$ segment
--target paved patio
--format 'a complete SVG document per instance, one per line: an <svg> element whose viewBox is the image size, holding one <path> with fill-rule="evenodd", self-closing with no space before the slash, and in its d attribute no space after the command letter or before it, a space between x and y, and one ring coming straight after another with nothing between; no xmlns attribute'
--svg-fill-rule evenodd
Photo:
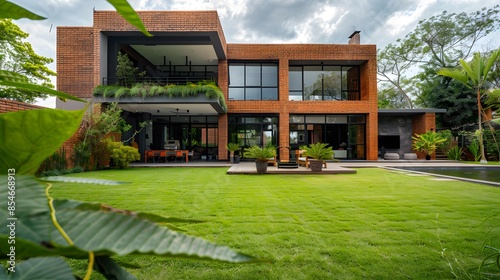
<svg viewBox="0 0 500 280"><path fill-rule="evenodd" d="M431 174L423 172L397 169L403 167L438 167L442 168L451 167L486 168L497 168L500 173L500 166L493 166L489 165L475 164L445 160L433 160L429 161L423 160L381 160L375 161L350 161L328 162L328 168L323 168L323 172L311 172L310 168L301 167L294 169L278 168L274 166L268 166L267 174L302 174L306 175L333 174L357 174L356 169L363 168L382 168L391 169L398 172L403 172L411 176L430 175L436 177L436 180L458 180L467 181L495 186L500 187L500 183L494 182L482 181L473 179L461 178L443 175ZM227 174L256 174L255 162L241 162L237 164L230 164L229 162L217 161L193 161L191 162L143 163L132 163L131 167L161 168L176 167L228 167Z"/></svg>

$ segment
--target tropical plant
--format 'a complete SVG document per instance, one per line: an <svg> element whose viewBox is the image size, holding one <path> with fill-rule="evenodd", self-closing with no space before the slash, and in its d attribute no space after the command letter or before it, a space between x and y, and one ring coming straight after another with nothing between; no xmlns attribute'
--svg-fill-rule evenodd
<svg viewBox="0 0 500 280"><path fill-rule="evenodd" d="M44 178L47 183L45 188L33 175L43 160L55 152L64 142L76 132L86 110L69 111L65 110L42 109L0 114L0 129L6 133L0 133L0 204L5 206L0 207L0 251L7 264L6 270L0 269L0 279L74 279L72 271L63 258L89 259L88 269L84 279L89 279L94 269L102 274L108 279L136 279L111 258L112 255L153 255L199 259L209 259L236 263L256 261L253 257L238 253L226 247L180 233L173 230L174 226L164 227L156 223L195 222L180 219L160 217L156 215L115 209L109 206L85 202L53 199L50 194L51 185L49 181L68 181L101 184L119 184L113 181L57 177ZM26 78L10 71L0 70L0 85L39 91L59 97L83 102L85 101L65 93L29 83ZM41 17L15 4L3 0L1 4L0 18L4 17L41 19ZM138 16L126 0L108 0L131 24L145 30Z"/></svg>
<svg viewBox="0 0 500 280"><path fill-rule="evenodd" d="M417 151L425 153L428 156L432 155L435 151L439 145L447 141L447 139L441 137L440 135L433 131L428 131L428 132L418 135L420 134L414 134L416 135L411 137L414 141L413 144L413 148Z"/></svg>
<svg viewBox="0 0 500 280"><path fill-rule="evenodd" d="M470 151L474 158L475 163L476 162L480 161L481 157L480 147L477 140L475 139L471 141L469 145L467 145L468 150Z"/></svg>
<svg viewBox="0 0 500 280"><path fill-rule="evenodd" d="M317 160L326 160L333 159L334 155L334 152L331 146L330 147L328 143L324 143L318 142L314 144L308 144L310 145L300 147L300 149L306 151L302 154L308 157L310 157Z"/></svg>
<svg viewBox="0 0 500 280"><path fill-rule="evenodd" d="M260 147L256 145L254 145L244 149L243 157L256 159L256 161L259 161L266 162L271 158L273 158L276 154L276 150L273 146L269 145L268 146Z"/></svg>
<svg viewBox="0 0 500 280"><path fill-rule="evenodd" d="M231 142L226 145L226 147L230 153L230 162L233 163L234 163L234 158L235 152L240 150L240 145L237 143L235 143Z"/></svg>
<svg viewBox="0 0 500 280"><path fill-rule="evenodd" d="M471 62L469 64L461 58L460 63L463 69L456 69L444 68L436 72L440 75L448 77L458 81L470 88L476 91L476 99L478 107L479 147L481 155L480 163L487 163L484 146L483 139L482 116L484 113L481 103L482 96L487 92L487 85L491 68L500 55L500 49L499 49L491 53L490 57L482 57L479 52L475 53Z"/></svg>
<svg viewBox="0 0 500 280"><path fill-rule="evenodd" d="M451 160L455 160L460 161L463 153L463 149L457 146L455 146L446 151L446 156Z"/></svg>

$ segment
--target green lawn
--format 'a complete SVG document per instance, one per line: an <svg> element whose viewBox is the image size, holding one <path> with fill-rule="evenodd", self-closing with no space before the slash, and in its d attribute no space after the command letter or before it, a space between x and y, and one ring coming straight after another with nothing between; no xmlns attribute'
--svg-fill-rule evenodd
<svg viewBox="0 0 500 280"><path fill-rule="evenodd" d="M118 208L147 212L161 215L205 220L207 223L180 225L188 233L273 262L241 265L180 259L171 259L148 256L122 257L117 259L141 265L143 269L129 269L140 279L397 279L453 279L455 274L462 278L465 273L475 274L482 257L481 246L488 228L480 223L490 215L496 213L500 196L500 188L456 181L436 181L431 177L419 177L373 168L358 169L358 174L340 175L226 175L227 168L136 168L136 169L89 172L73 176L127 181L132 183L118 186L98 186L78 184L56 183L52 189L53 197L100 202ZM86 263L73 261L74 266L83 271ZM94 279L102 279L94 272Z"/></svg>

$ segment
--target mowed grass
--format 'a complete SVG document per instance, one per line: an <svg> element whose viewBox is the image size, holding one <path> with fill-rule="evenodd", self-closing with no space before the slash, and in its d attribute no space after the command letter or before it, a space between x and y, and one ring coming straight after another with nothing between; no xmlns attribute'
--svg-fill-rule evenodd
<svg viewBox="0 0 500 280"><path fill-rule="evenodd" d="M132 183L118 186L109 186L56 183L51 192L54 197L99 202L119 208L152 213L160 215L205 220L205 224L179 224L188 233L273 262L241 265L214 262L144 256L118 257L118 260L142 266L142 269L128 269L140 279L403 279L453 279L475 274L483 256L481 250L487 229L481 222L489 216L497 212L500 199L500 188L457 181L434 181L432 176L417 177L375 168L358 169L358 174L334 175L226 175L226 168L137 168L83 173L73 176L127 181ZM71 262L81 277L84 273L86 262ZM102 279L95 272L92 279Z"/></svg>

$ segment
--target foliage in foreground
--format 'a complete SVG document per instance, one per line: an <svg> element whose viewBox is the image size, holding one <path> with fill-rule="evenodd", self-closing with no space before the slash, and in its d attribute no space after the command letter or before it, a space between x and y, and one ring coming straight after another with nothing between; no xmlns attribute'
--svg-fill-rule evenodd
<svg viewBox="0 0 500 280"><path fill-rule="evenodd" d="M199 238L192 237L173 230L174 226L163 227L157 224L179 222L190 223L198 221L167 218L147 213L138 213L116 209L104 205L68 200L55 200L50 195L51 182L45 188L33 175L43 161L57 150L78 129L85 110L73 111L43 109L0 114L0 195L0 258L8 261L6 269L0 269L0 278L7 279L74 279L73 273L62 257L78 259L88 259L88 266L84 279L89 279L94 269L109 279L136 279L112 259L112 255L152 255L201 259L207 259L238 263L256 261L253 257L233 251L227 247L214 244ZM30 84L27 78L9 71L0 70L0 85L31 90L37 90L59 97L82 101L65 93ZM137 15L125 0L107 0L117 8L118 12L134 25L142 25ZM0 3L2 10L10 10L9 16L0 12L0 16L38 18L36 15L17 5L5 1ZM118 184L113 181L94 180L71 178L72 181L94 184ZM46 181L67 179L46 177Z"/></svg>

